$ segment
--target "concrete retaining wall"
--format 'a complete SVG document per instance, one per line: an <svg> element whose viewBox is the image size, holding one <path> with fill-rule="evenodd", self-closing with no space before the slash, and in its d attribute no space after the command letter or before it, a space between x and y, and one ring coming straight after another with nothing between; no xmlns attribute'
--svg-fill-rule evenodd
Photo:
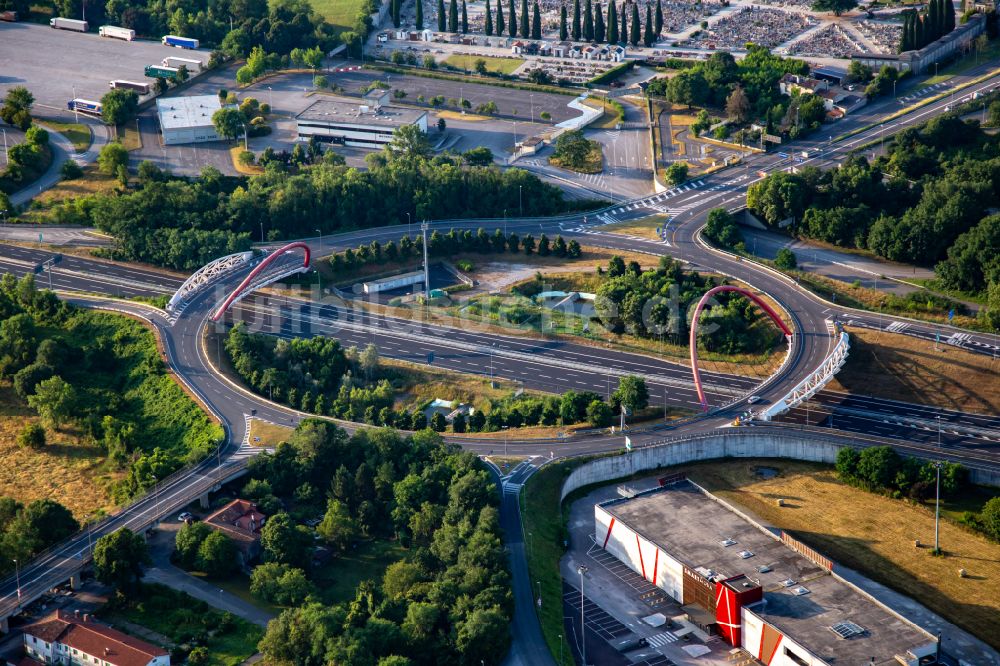
<svg viewBox="0 0 1000 666"><path fill-rule="evenodd" d="M794 432L784 433L735 428L725 432L710 433L685 439L669 440L661 444L637 449L626 455L604 458L587 463L574 470L565 480L561 492L561 501L574 491L588 485L606 482L629 476L638 472L651 471L692 462L721 458L784 458L833 464L840 449L849 445L871 446L883 444L857 441L848 437L841 439ZM1000 486L1000 471L982 468L969 467L971 482L982 485Z"/></svg>

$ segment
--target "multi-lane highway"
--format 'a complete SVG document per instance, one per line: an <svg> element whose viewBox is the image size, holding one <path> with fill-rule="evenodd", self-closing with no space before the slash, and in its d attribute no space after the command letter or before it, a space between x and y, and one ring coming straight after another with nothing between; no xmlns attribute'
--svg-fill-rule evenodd
<svg viewBox="0 0 1000 666"><path fill-rule="evenodd" d="M788 360L779 376L758 391L765 403L779 397L821 363L830 347L829 325L834 319L876 328L896 324L898 332L924 337L937 335L973 352L996 353L992 338L947 327L847 309L827 303L770 269L704 246L697 233L705 214L714 207L741 207L747 187L765 174L789 167L787 160L777 155L759 155L744 166L722 171L680 188L594 213L545 219L507 220L507 231L559 234L586 244L675 256L691 265L733 276L781 303L796 331ZM527 388L592 390L602 394L615 388L614 376L634 372L649 377L655 406L662 399L688 407L695 402L687 382L686 369L652 357L611 350L424 324L345 309L334 303L312 303L258 296L246 298L234 317L251 319L265 331L281 335L335 335L347 344L375 343L386 356L419 361L434 350L436 365L466 372L492 373L523 382ZM254 396L219 375L212 365L213 350L203 348L203 330L223 291L233 288L246 273L238 273L195 295L180 314L169 315L136 302L114 301L113 307L148 319L160 333L170 368L226 427L228 443L216 457L163 483L152 495L127 508L90 533L76 536L23 568L21 586L25 600L61 581L78 568L94 538L122 526L144 527L155 516L174 511L238 469L251 450L244 445L247 415L254 409L260 418L291 425L302 415ZM992 445L996 420L871 399L823 394L819 401L835 410L828 437L847 427L898 437L897 446L906 452L961 461L980 468L1000 468L1000 453ZM109 307L109 303L85 293L121 297L162 295L173 291L183 280L162 271L66 256L51 273L38 276L41 285L81 293L72 299L84 305ZM851 149L942 112L946 99L882 127L868 129L845 141L809 140L795 145L811 154L803 163L829 166L842 160ZM510 441L510 455L572 455L620 448L621 438L602 436L558 442ZM654 242L603 232L603 223L647 216L653 210L671 216L666 241ZM409 231L404 225L309 239L312 250L320 254L377 240L397 239ZM51 255L39 249L0 245L0 270L17 274L30 271ZM749 380L716 373L706 377L716 405L750 389ZM748 407L745 401L705 419L690 421L674 430L673 436L711 431ZM0 615L9 616L18 604L14 580L0 583ZM432 228L497 226L499 221L435 221ZM499 446L494 442L455 438L465 446L482 453ZM949 447L937 447L938 415L949 438ZM538 641L537 631L520 624L519 639ZM988 89L1000 82L997 76L975 89ZM877 441L855 433L851 441ZM652 442L653 434L635 443Z"/></svg>

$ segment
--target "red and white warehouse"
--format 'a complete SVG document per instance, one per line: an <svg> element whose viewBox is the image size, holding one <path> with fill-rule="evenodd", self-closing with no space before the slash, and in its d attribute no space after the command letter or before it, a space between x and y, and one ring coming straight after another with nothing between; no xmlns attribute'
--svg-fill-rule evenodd
<svg viewBox="0 0 1000 666"><path fill-rule="evenodd" d="M739 647L768 666L829 666L883 664L918 666L937 663L938 639L836 575L833 563L792 538L771 533L689 481L683 480L632 496L595 505L595 542L679 603L688 620L707 633L717 635L732 646Z"/></svg>

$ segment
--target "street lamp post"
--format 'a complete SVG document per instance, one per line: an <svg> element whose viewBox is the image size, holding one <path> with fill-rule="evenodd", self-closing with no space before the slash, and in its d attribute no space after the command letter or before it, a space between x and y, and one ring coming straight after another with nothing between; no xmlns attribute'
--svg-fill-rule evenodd
<svg viewBox="0 0 1000 666"><path fill-rule="evenodd" d="M524 216L523 209L523 186L519 185L519 200L520 216L522 217Z"/></svg>
<svg viewBox="0 0 1000 666"><path fill-rule="evenodd" d="M942 463L939 461L934 463L936 470L936 495L935 518L935 541L934 554L940 554L939 533L940 499L940 472Z"/></svg>
<svg viewBox="0 0 1000 666"><path fill-rule="evenodd" d="M20 601L22 596L20 583L19 576L19 562L17 559L13 559L16 569L16 582L17 594L18 606L20 609Z"/></svg>
<svg viewBox="0 0 1000 666"><path fill-rule="evenodd" d="M509 426L505 425L502 428L504 432L504 455L506 459L508 451L509 430ZM530 546L530 538L529 540L529 548Z"/></svg>
<svg viewBox="0 0 1000 666"><path fill-rule="evenodd" d="M587 566L583 565L578 565L578 572L580 576L580 594L581 616L581 645L582 665L587 666L585 636L585 625L584 582L584 575L589 570Z"/></svg>
<svg viewBox="0 0 1000 666"><path fill-rule="evenodd" d="M317 285L320 297L321 299L322 297L321 274L318 268L316 269L317 279ZM320 243L322 242L322 230L318 228L314 230L316 230L319 235Z"/></svg>
<svg viewBox="0 0 1000 666"><path fill-rule="evenodd" d="M942 434L941 415L937 415L936 417L938 428L937 427L938 433L938 443L937 441L938 448L941 448L942 444L941 438Z"/></svg>
<svg viewBox="0 0 1000 666"><path fill-rule="evenodd" d="M263 221L260 221L261 239L261 243L264 243L264 234Z"/></svg>
<svg viewBox="0 0 1000 666"><path fill-rule="evenodd" d="M407 225L407 235L411 237L411 228L412 220L411 215L408 211L404 214L406 214L408 220Z"/></svg>

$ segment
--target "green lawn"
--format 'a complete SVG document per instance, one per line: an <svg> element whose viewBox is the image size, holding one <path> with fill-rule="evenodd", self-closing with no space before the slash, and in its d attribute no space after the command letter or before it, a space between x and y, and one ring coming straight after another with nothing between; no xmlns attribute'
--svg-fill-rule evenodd
<svg viewBox="0 0 1000 666"><path fill-rule="evenodd" d="M108 608L109 619L119 618L144 627L167 637L176 644L188 643L196 639L208 649L210 656L208 663L212 666L236 666L258 651L256 646L263 634L263 629L243 620L212 609L206 604L187 595L158 584L143 585L143 591L131 606Z"/></svg>
<svg viewBox="0 0 1000 666"><path fill-rule="evenodd" d="M1000 41L994 40L990 42L988 47L979 54L977 60L977 55L974 50L968 55L958 59L943 68L938 67L938 74L929 76L921 85L924 86L932 85L946 81L950 79L954 76L962 73L971 68L984 63L1000 58Z"/></svg>
<svg viewBox="0 0 1000 666"><path fill-rule="evenodd" d="M445 64L456 68L473 72L475 71L475 64L477 60L485 60L487 71L505 74L511 74L524 63L523 59L517 58L462 55L453 55L444 60Z"/></svg>
<svg viewBox="0 0 1000 666"><path fill-rule="evenodd" d="M325 18L327 22L341 29L346 30L351 29L359 12L363 5L363 0L313 0L311 4L316 11Z"/></svg>
<svg viewBox="0 0 1000 666"><path fill-rule="evenodd" d="M46 127L62 134L70 140L77 152L85 152L91 144L92 140L91 132L87 126L79 123L67 123L45 118L39 118L40 123Z"/></svg>
<svg viewBox="0 0 1000 666"><path fill-rule="evenodd" d="M359 544L357 548L331 560L315 571L312 578L319 589L324 603L331 605L354 600L357 585L363 580L372 579L380 586L385 570L389 564L405 558L406 550L394 541L379 540Z"/></svg>

